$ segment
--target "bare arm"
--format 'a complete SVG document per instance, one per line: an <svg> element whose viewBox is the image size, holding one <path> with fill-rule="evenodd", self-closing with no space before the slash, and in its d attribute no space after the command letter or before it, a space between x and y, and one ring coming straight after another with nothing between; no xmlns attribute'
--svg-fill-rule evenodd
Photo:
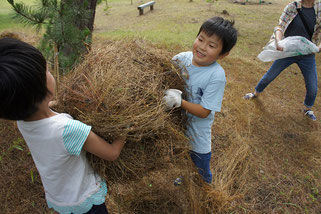
<svg viewBox="0 0 321 214"><path fill-rule="evenodd" d="M204 108L199 104L195 104L182 99L181 107L185 110L192 114L201 118L206 118L211 112L212 111Z"/></svg>
<svg viewBox="0 0 321 214"><path fill-rule="evenodd" d="M115 139L111 144L107 142L103 139L91 131L86 140L83 147L86 151L95 155L105 160L111 161L115 161L119 156L122 149L125 143L125 137L120 137Z"/></svg>
<svg viewBox="0 0 321 214"><path fill-rule="evenodd" d="M275 37L276 49L280 51L283 51L283 47L280 47L278 44L279 41L282 40L283 36L283 34L281 30L279 29L275 31Z"/></svg>

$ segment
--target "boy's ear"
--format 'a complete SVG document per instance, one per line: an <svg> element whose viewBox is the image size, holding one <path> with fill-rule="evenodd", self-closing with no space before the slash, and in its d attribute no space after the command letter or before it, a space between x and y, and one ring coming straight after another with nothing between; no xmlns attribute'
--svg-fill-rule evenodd
<svg viewBox="0 0 321 214"><path fill-rule="evenodd" d="M227 56L228 56L230 52L226 52L226 53L219 55L218 59L222 59Z"/></svg>

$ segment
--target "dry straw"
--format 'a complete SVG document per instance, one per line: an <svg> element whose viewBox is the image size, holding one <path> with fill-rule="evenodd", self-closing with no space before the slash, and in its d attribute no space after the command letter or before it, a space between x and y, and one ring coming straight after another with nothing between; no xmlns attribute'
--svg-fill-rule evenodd
<svg viewBox="0 0 321 214"><path fill-rule="evenodd" d="M161 213L165 212L182 213L208 213L215 209L221 211L227 209L232 196L228 192L231 187L232 175L219 179L228 184L217 184L215 188L205 185L200 178L188 155L188 146L187 139L184 134L187 121L185 114L181 109L167 110L161 100L166 89L175 88L184 91L184 82L179 72L172 64L170 59L175 54L140 40L130 40L132 41L105 42L96 42L91 51L75 69L63 78L58 96L59 100L57 111L70 113L74 118L92 126L93 131L110 142L119 135L127 134L127 142L118 160L112 163L103 160L89 154L88 157L94 169L109 182L109 202L118 208L116 212L130 213ZM173 182L176 177L181 175L185 177L182 188L174 187ZM231 171L235 171L236 163L231 163Z"/></svg>
<svg viewBox="0 0 321 214"><path fill-rule="evenodd" d="M166 111L162 102L165 90L169 88L177 88L183 90L184 82L170 61L172 54L166 51L139 40L124 42L97 42L90 53L84 57L83 61L68 75L63 79L62 88L58 95L59 101L59 111L67 112L77 119L92 126L93 131L110 142L116 137L122 134L127 134L127 142L119 160L112 164L94 157L89 157L95 169L109 180L118 179L127 179L133 176L139 177L143 172L160 164L165 156L171 153L171 147L186 147L187 143L184 134L185 120L180 110Z"/></svg>

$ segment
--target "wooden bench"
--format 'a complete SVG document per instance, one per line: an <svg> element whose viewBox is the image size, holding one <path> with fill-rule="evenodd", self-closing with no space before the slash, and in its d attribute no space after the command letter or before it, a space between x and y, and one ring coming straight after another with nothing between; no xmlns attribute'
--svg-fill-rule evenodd
<svg viewBox="0 0 321 214"><path fill-rule="evenodd" d="M144 8L150 6L150 10L153 10L154 9L153 6L155 3L155 1L152 1L148 2L137 7L137 8L139 11L139 15L143 15L143 12Z"/></svg>

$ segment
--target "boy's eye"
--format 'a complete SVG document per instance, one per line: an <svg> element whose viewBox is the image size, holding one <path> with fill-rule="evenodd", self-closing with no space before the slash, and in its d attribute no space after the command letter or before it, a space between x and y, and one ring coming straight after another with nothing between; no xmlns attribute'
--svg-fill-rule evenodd
<svg viewBox="0 0 321 214"><path fill-rule="evenodd" d="M198 38L198 40L202 42L203 40L204 39Z"/></svg>
<svg viewBox="0 0 321 214"><path fill-rule="evenodd" d="M208 45L212 48L215 48L215 46L213 45Z"/></svg>

